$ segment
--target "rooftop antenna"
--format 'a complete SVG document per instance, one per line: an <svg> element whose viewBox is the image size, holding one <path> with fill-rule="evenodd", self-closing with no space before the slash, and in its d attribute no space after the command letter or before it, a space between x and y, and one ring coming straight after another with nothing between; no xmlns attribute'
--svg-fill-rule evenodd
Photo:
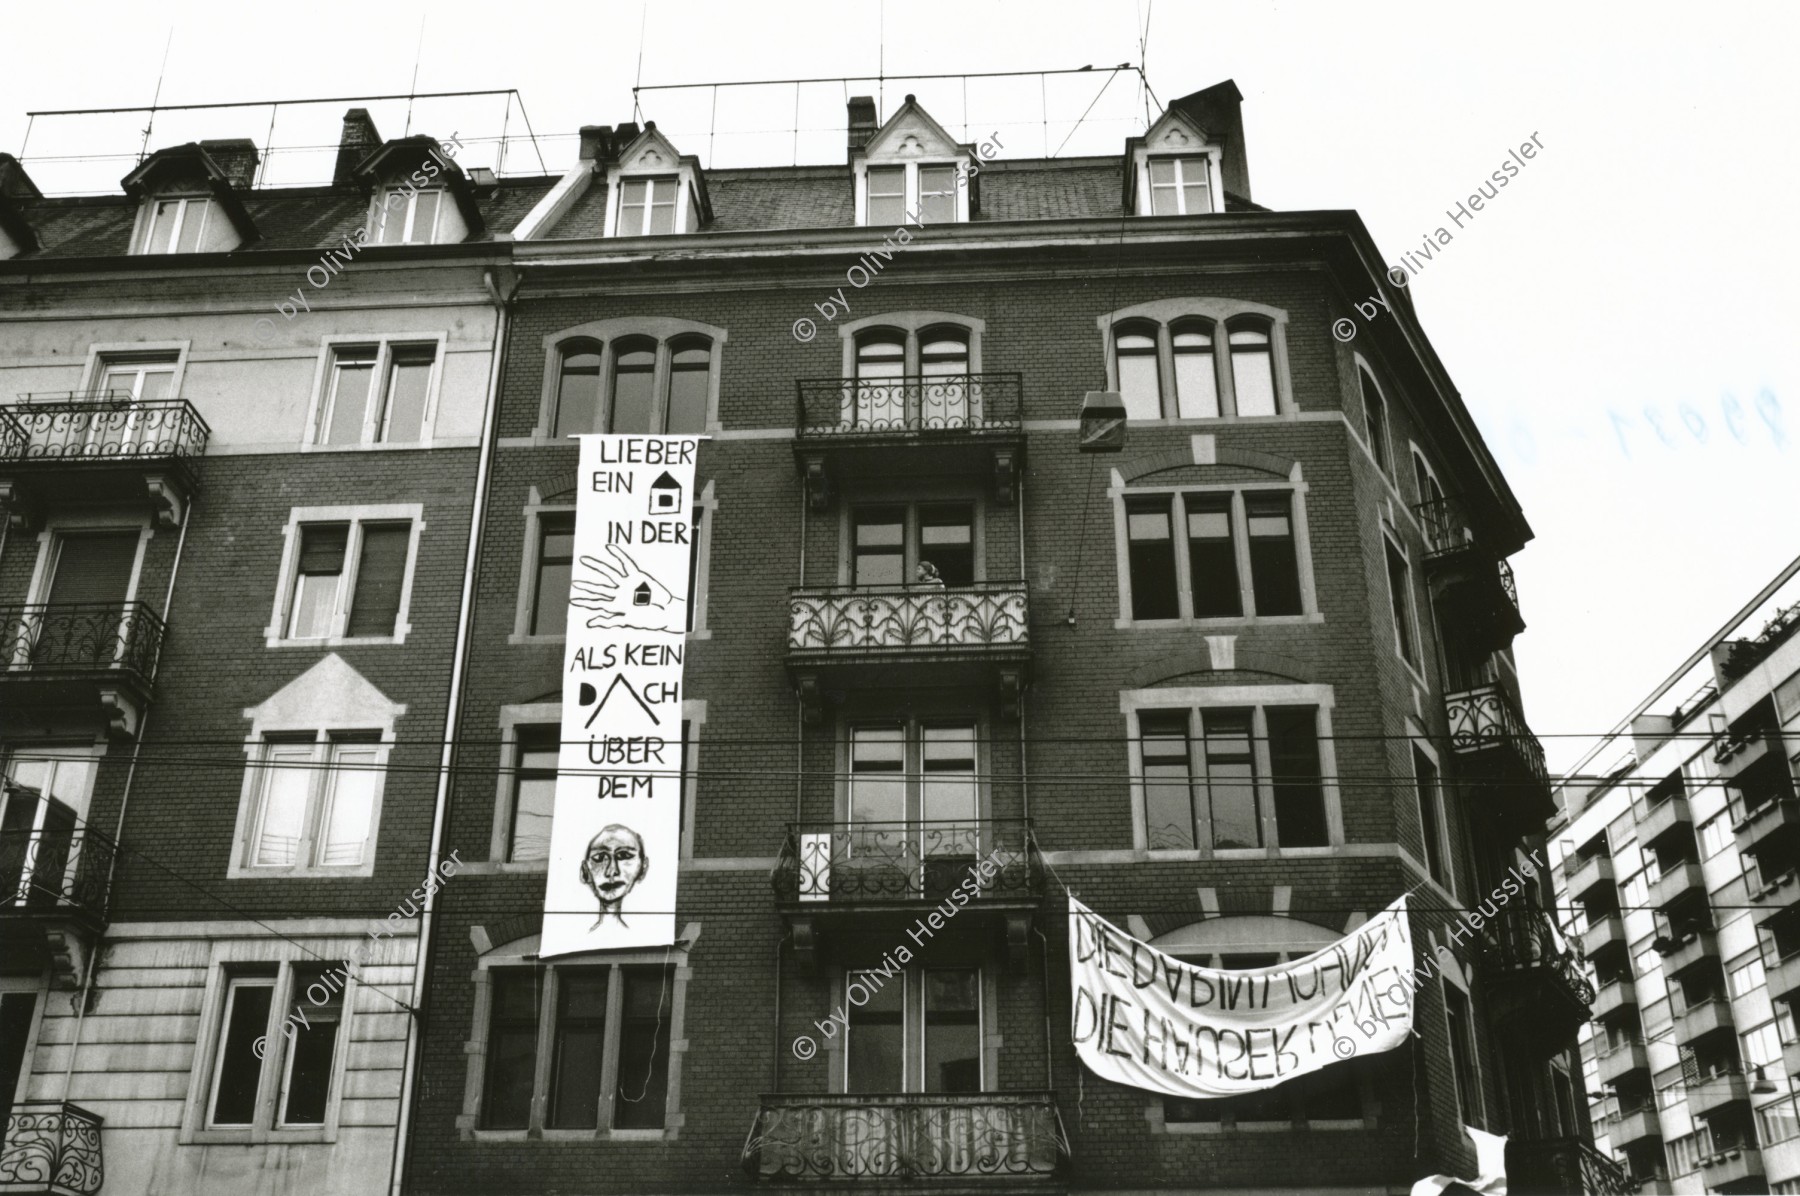
<svg viewBox="0 0 1800 1196"><path fill-rule="evenodd" d="M420 29L415 54L415 62L409 91L406 122L403 136L410 136L410 128L413 112L413 104L417 89L417 81L422 55L422 46L425 29L426 16L422 15Z"/></svg>
<svg viewBox="0 0 1800 1196"><path fill-rule="evenodd" d="M639 101L639 89L641 82L645 37L647 1L640 4L640 40L638 52L636 77L633 88L634 108L634 121L641 123L642 119L641 105ZM710 165L711 150L709 141L709 167Z"/></svg>
<svg viewBox="0 0 1800 1196"><path fill-rule="evenodd" d="M155 115L160 98L160 92L166 70L166 65L172 43L173 27L172 25L165 43L165 52L161 64L147 123L143 133L143 142L140 149L139 163L147 156L147 148L153 127Z"/></svg>

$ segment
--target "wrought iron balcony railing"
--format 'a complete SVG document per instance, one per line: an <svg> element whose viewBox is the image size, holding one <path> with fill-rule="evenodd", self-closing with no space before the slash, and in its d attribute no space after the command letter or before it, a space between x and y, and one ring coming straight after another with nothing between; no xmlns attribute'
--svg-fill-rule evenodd
<svg viewBox="0 0 1800 1196"><path fill-rule="evenodd" d="M1024 581L998 581L951 588L921 584L881 586L797 587L790 592L789 652L815 652L852 654L1026 647L1028 632L1027 586Z"/></svg>
<svg viewBox="0 0 1800 1196"><path fill-rule="evenodd" d="M1420 522L1425 541L1424 559L1428 562L1479 549L1480 545L1472 529L1472 524L1461 501L1451 496L1419 503L1413 508ZM1515 615L1520 610L1516 582L1508 561L1494 554L1490 562L1495 574L1495 584Z"/></svg>
<svg viewBox="0 0 1800 1196"><path fill-rule="evenodd" d="M104 1176L101 1135L102 1117L67 1102L24 1102L13 1105L6 1120L4 1141L0 1141L0 1192L16 1191L88 1195L101 1191Z"/></svg>
<svg viewBox="0 0 1800 1196"><path fill-rule="evenodd" d="M1496 917L1488 918L1481 932L1485 964L1497 975L1536 972L1544 972L1554 976L1570 997L1584 1007L1591 1007L1596 997L1595 990L1586 977L1582 948L1579 941L1561 934L1547 913L1541 909L1520 905L1501 909Z"/></svg>
<svg viewBox="0 0 1800 1196"><path fill-rule="evenodd" d="M39 393L20 395L22 401L0 408L0 462L45 460L64 461L142 459L191 459L203 456L211 430L191 404L181 399L135 401L124 391Z"/></svg>
<svg viewBox="0 0 1800 1196"><path fill-rule="evenodd" d="M969 878L971 867L984 860L995 870L990 880L980 871L975 877L976 899L1034 899L1042 896L1045 880L1027 819L974 819L968 820L791 824L771 880L779 899L789 902L853 903L922 901L941 902Z"/></svg>
<svg viewBox="0 0 1800 1196"><path fill-rule="evenodd" d="M1009 1186L1033 1180L1053 1181L1067 1174L1071 1148L1052 1092L1019 1093L765 1096L742 1151L743 1168L754 1180L777 1183L800 1181L878 1185L899 1181L1001 1182Z"/></svg>
<svg viewBox="0 0 1800 1196"><path fill-rule="evenodd" d="M1513 753L1519 765L1533 782L1548 786L1549 778L1542 744L1529 729L1522 714L1504 690L1495 683L1445 696L1446 711L1453 750L1461 754L1484 752L1499 748Z"/></svg>
<svg viewBox="0 0 1800 1196"><path fill-rule="evenodd" d="M1523 1193L1541 1193L1556 1196L1628 1196L1637 1189L1621 1164L1601 1154L1591 1142L1577 1138L1541 1140L1512 1140L1507 1143L1507 1173L1510 1190Z"/></svg>
<svg viewBox="0 0 1800 1196"><path fill-rule="evenodd" d="M88 826L65 829L0 830L0 919L17 913L34 914L57 911L73 911L95 921L104 920L116 845L109 836Z"/></svg>
<svg viewBox="0 0 1800 1196"><path fill-rule="evenodd" d="M162 619L144 602L129 603L0 605L0 683L18 673L67 675L126 674L147 687L153 681L165 631Z"/></svg>
<svg viewBox="0 0 1800 1196"><path fill-rule="evenodd" d="M1022 376L1017 373L980 373L867 379L803 379L797 381L797 435L804 440L857 435L897 435L954 432L1016 432L1022 429Z"/></svg>

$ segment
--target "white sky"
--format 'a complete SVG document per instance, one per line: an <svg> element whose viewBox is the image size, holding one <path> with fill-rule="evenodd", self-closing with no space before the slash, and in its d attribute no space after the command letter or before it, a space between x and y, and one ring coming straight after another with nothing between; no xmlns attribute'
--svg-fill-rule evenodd
<svg viewBox="0 0 1800 1196"><path fill-rule="evenodd" d="M1800 456L1800 352L1793 331L1800 167L1788 143L1800 106L1800 77L1792 68L1800 9L1776 4L1581 6L1564 1L1491 6L1478 17L1438 4L1183 4L1159 0L1151 13L1148 78L1162 101L1234 77L1242 93L1254 198L1278 210L1356 208L1392 262L1502 163L1508 147L1538 134L1543 153L1436 257L1413 285L1422 321L1512 483L1539 538L1514 560L1529 629L1517 644L1528 713L1556 767L1574 763L1587 736L1609 728L1800 549L1794 525ZM13 6L0 88L0 149L19 153L29 110L149 103L172 27L163 104L407 92L425 17L419 91L518 87L551 170L568 166L576 127L630 120L642 22L642 80L645 84L874 74L883 58L889 73L1030 70L1137 62L1141 3L944 0L756 3L417 4L164 2ZM842 159L843 86L803 87L796 145L793 88L721 93L716 116L707 92L647 93L643 109L687 151L720 165ZM1100 73L1051 79L969 84L969 132L1002 131L1007 156L1055 150L1106 78ZM116 186L140 145L141 114L104 121L38 120L27 154L123 153L121 161L28 165L46 192ZM1134 79L1118 77L1064 152L1115 154L1144 114ZM267 108L196 117L159 116L151 148L206 135L267 139ZM506 104L500 98L416 109L413 131L497 138ZM345 104L282 112L276 144L331 144ZM961 83L889 83L883 115L909 90L960 135ZM330 155L279 157L293 180L323 178ZM376 109L383 135L404 132L403 105ZM536 168L528 145L512 144L508 169ZM475 140L461 161L492 163L494 145ZM761 137L706 136L713 131L776 130ZM1724 417L1735 400L1741 444Z"/></svg>

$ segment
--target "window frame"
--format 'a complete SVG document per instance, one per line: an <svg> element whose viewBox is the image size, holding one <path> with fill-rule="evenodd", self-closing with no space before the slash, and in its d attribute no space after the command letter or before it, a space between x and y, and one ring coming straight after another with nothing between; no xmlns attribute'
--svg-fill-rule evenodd
<svg viewBox="0 0 1800 1196"><path fill-rule="evenodd" d="M1179 860L1304 857L1342 853L1345 842L1332 724L1334 693L1330 685L1289 684L1285 685L1229 685L1152 688L1120 691L1120 712L1123 716L1132 804L1133 849L1142 860ZM1153 848L1149 843L1148 798L1142 750L1141 713L1187 713L1190 786L1202 779L1203 770L1194 766L1197 738L1195 713L1203 720L1208 709L1252 709L1252 745L1262 846L1247 848L1214 848L1212 844L1209 810L1203 838L1201 821L1196 815L1195 848ZM1315 732L1321 777L1320 790L1325 816L1326 844L1309 846L1280 845L1266 710L1271 707L1312 707L1315 711Z"/></svg>
<svg viewBox="0 0 1800 1196"><path fill-rule="evenodd" d="M402 645L412 631L410 607L426 523L423 503L333 507L293 507L283 531L283 545L270 623L264 629L265 645L270 648L305 648L314 650L347 646ZM363 529L365 525L410 523L411 529L394 632L391 636L350 636L346 635L356 586L356 575L362 564ZM302 525L348 523L350 530L345 552L345 565L333 609L331 632L327 636L299 639L288 636L293 600L297 597Z"/></svg>
<svg viewBox="0 0 1800 1196"><path fill-rule="evenodd" d="M932 334L956 333L965 341L967 348L968 375L983 374L982 342L985 331L985 320L956 313L932 310L901 310L874 314L838 325L841 351L840 374L845 383L858 379L858 347L864 342L886 336L905 347L900 378L924 378L923 347Z"/></svg>
<svg viewBox="0 0 1800 1196"><path fill-rule="evenodd" d="M1359 398L1362 406L1365 435L1365 444L1378 471L1389 484L1397 487L1393 466L1391 405L1371 366L1358 355L1357 359ZM1373 388L1374 404L1369 403L1370 387Z"/></svg>
<svg viewBox="0 0 1800 1196"><path fill-rule="evenodd" d="M356 975L353 944L348 938L323 945L326 951L342 951L342 957L280 958L271 964L233 956L248 956L244 943L217 939L213 942L182 1123L177 1137L180 1144L335 1143L338 1139L361 982ZM295 1000L305 995L295 989L296 974L314 966L345 975L324 1119L321 1124L282 1125L279 1120L282 1090L290 1064L293 1042L281 1029ZM259 1065L255 1112L249 1125L215 1125L211 1120L217 1079L224 1062L223 1037L233 996L238 987L265 982L273 988L263 1039L270 1044L280 1044L279 1050L267 1050Z"/></svg>
<svg viewBox="0 0 1800 1196"><path fill-rule="evenodd" d="M931 508L967 506L970 510L971 526L972 583L979 586L989 581L986 568L987 541L986 526L988 515L986 495L978 489L950 489L924 497L905 496L913 492L896 492L886 489L853 492L840 502L839 529L838 586L855 587L855 532L857 511L874 507L895 507L903 510L901 556L903 585L914 585L917 566L923 550L922 535L924 513ZM884 588L883 583L871 583L869 588Z"/></svg>
<svg viewBox="0 0 1800 1196"><path fill-rule="evenodd" d="M686 989L691 976L687 951L699 936L699 923L689 923L672 949L578 954L548 962L538 959L539 936L534 935L488 952L477 961L470 1038L463 1044L467 1059L463 1111L455 1120L462 1141L677 1141L685 1120L682 1110L682 1069L688 1045L685 1035ZM556 1014L561 972L598 970L608 969L606 1026L602 1051L601 1100L595 1129L557 1129L548 1127L551 1069L557 1030ZM668 973L668 1055L663 1127L659 1129L620 1129L612 1126L618 1082L619 1045L624 1017L622 968L661 967ZM533 1095L526 1129L490 1129L480 1125L485 1101L494 971L529 971L541 976Z"/></svg>
<svg viewBox="0 0 1800 1196"><path fill-rule="evenodd" d="M1147 190L1141 214L1167 216L1209 215L1223 210L1221 205L1215 203L1214 176L1216 172L1215 153L1202 150L1197 152L1171 152L1151 153L1146 156L1144 180ZM1208 206L1204 212L1190 212L1186 210L1186 190L1191 184L1187 180L1189 166L1197 165L1202 178L1200 185L1205 189ZM1162 189L1173 189L1177 209L1172 212L1157 213L1155 209L1155 193ZM1175 182L1163 186L1155 181L1155 167L1161 163L1174 163Z"/></svg>
<svg viewBox="0 0 1800 1196"><path fill-rule="evenodd" d="M205 243L215 213L222 217L215 199L207 194L176 191L146 197L140 205L138 220L132 240L133 256L171 255L212 252ZM179 205L167 242L169 248L157 249L151 247L151 240L156 230L157 213L161 205L174 202ZM194 247L185 251L179 250L180 236L188 221L190 207L193 203L200 205L201 215L200 230L196 236Z"/></svg>
<svg viewBox="0 0 1800 1196"><path fill-rule="evenodd" d="M442 331L361 336L338 333L322 337L301 447L301 452L400 451L439 447L436 424L440 413L448 334ZM391 400L392 373L395 355L430 347L433 359L427 382L418 441L395 441L380 439L383 425L387 422ZM359 437L355 443L327 443L331 410L335 402L338 354L373 347L375 351L370 401L364 412Z"/></svg>
<svg viewBox="0 0 1800 1196"><path fill-rule="evenodd" d="M1131 306L1096 317L1108 390L1122 391L1116 339L1119 332L1147 334L1154 327L1160 415L1153 421L1137 416L1136 422L1158 422L1186 425L1293 418L1301 414L1292 384L1287 343L1288 313L1282 309L1241 299L1196 296L1158 300ZM1182 416L1174 344L1175 333L1196 324L1205 326L1210 336L1214 389L1220 414L1214 416ZM1275 410L1269 414L1239 414L1234 361L1229 334L1253 324L1266 333Z"/></svg>
<svg viewBox="0 0 1800 1196"><path fill-rule="evenodd" d="M543 336L544 365L538 416L528 436L501 436L501 447L558 446L573 448L569 436L601 430L611 424L617 342L637 338L656 342L652 375L652 428L667 429L675 354L700 339L709 342L706 401L702 427L695 431L672 433L658 430L649 434L703 436L720 431L720 394L723 353L729 337L726 329L685 319L653 316L612 318L561 329ZM560 436L556 433L563 359L567 354L596 351L600 357L595 429L576 429Z"/></svg>
<svg viewBox="0 0 1800 1196"><path fill-rule="evenodd" d="M393 247L443 244L452 242L439 234L446 232L445 212L447 207L454 209L454 201L447 187L439 186L415 187L408 183L396 183L377 188L372 198L373 204L365 237L365 247ZM419 197L428 194L436 198L432 215L432 226L427 237L421 240L414 237ZM389 218L404 213L400 240L385 241L380 238ZM394 196L399 196L403 202L393 203Z"/></svg>
<svg viewBox="0 0 1800 1196"><path fill-rule="evenodd" d="M937 153L918 158L881 156L858 158L853 165L854 210L856 226L883 229L909 226L914 235L922 228L938 224L962 224L970 221L970 190L968 181L984 160L959 150L956 154ZM877 223L870 219L870 172L896 168L902 172L901 217L891 225L884 221ZM922 171L931 168L949 169L953 173L950 191L933 191L934 195L951 195L955 215L948 221L926 221L922 206L924 196Z"/></svg>
<svg viewBox="0 0 1800 1196"><path fill-rule="evenodd" d="M902 817L896 821L911 825L924 823L924 733L927 728L973 727L975 811L972 821L984 824L992 819L992 723L986 711L976 707L950 704L926 714L870 702L865 709L846 708L836 721L834 738L837 766L834 787L834 822L847 826L852 825L854 777L852 756L854 733L858 728L898 726L901 730Z"/></svg>
<svg viewBox="0 0 1800 1196"><path fill-rule="evenodd" d="M1394 636L1393 645L1397 657L1419 683L1424 684L1423 672L1426 646L1423 639L1419 613L1420 606L1412 560L1400 538L1390 527L1383 525L1383 575L1386 581ZM1396 557L1403 589L1397 590L1394 583Z"/></svg>
<svg viewBox="0 0 1800 1196"><path fill-rule="evenodd" d="M1275 482L1202 483L1183 485L1143 485L1131 483L1108 490L1114 504L1115 544L1119 607L1114 629L1137 627L1164 628L1182 627L1219 628L1323 621L1316 594L1306 510L1309 487L1296 473L1292 480ZM1229 495L1233 550L1238 572L1240 614L1232 616L1194 616L1192 566L1188 538L1188 510L1185 495ZM1253 575L1246 495L1257 492L1279 492L1290 496L1289 515L1301 603L1301 613L1267 615L1255 613L1255 579ZM1178 615L1173 618L1138 619L1133 615L1128 506L1132 501L1165 495L1170 495L1170 523L1174 546Z"/></svg>
<svg viewBox="0 0 1800 1196"><path fill-rule="evenodd" d="M880 981L882 985L903 984L902 1007L901 1089L892 1095L917 1095L926 1093L926 1064L927 992L926 973L933 971L971 971L976 974L978 1059L980 1066L980 1091L992 1091L992 1079L999 1073L998 1045L989 1039L999 1013L996 969L979 963L933 962L920 959L904 965ZM847 1029L844 1035L824 1042L823 1051L826 1057L828 1090L837 1095L847 1091L849 1058ZM871 973L870 967L840 966L833 968L830 978L831 999L835 1008L851 1009L848 990L855 978Z"/></svg>
<svg viewBox="0 0 1800 1196"><path fill-rule="evenodd" d="M227 874L230 879L373 876L391 752L396 739L392 724L349 727L335 726L299 730L273 727L257 729L246 747L247 762L232 860ZM374 749L375 783L362 859L353 865L320 863L325 820L339 771L331 766L340 747ZM310 775L301 818L302 829L293 865L255 863L271 780L278 775L267 763L272 748L310 746Z"/></svg>

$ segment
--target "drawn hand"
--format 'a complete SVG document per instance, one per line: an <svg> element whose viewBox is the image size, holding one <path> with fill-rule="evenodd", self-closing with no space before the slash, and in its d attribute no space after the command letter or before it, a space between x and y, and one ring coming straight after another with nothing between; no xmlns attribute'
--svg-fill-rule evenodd
<svg viewBox="0 0 1800 1196"><path fill-rule="evenodd" d="M614 560L610 564L592 556L580 556L580 564L596 575L597 581L576 578L571 581L571 605L597 612L587 622L588 627L686 633L686 604L657 579L640 568L630 556L616 545L608 545L605 550Z"/></svg>

